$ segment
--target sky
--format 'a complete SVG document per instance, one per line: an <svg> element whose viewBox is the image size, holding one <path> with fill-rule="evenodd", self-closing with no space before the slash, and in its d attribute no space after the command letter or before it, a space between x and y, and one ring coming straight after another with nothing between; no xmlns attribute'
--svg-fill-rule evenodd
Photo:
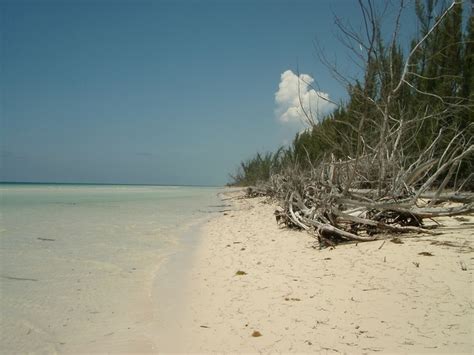
<svg viewBox="0 0 474 355"><path fill-rule="evenodd" d="M358 27L361 23L357 2L352 0L203 0L199 1L135 0L0 0L0 37L1 143L0 180L23 182L109 183L188 185L224 185L241 160L247 159L257 152L271 151L289 142L302 127L299 117L297 82L303 83L299 92L305 104L313 108L315 115L321 115L336 107L321 98L338 102L345 98L345 90L331 75L330 71L317 60L314 42L318 40L323 51L344 71L353 74L355 69L345 49L337 40L334 14Z"/></svg>

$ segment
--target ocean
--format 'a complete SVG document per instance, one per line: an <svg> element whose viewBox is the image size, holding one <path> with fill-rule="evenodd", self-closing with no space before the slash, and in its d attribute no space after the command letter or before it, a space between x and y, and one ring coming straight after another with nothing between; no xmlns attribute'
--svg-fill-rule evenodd
<svg viewBox="0 0 474 355"><path fill-rule="evenodd" d="M162 266L175 256L199 241L195 226L219 210L218 188L194 187L116 185L0 184L0 287L1 292L0 351L4 353L44 352L145 351L154 349L153 334L160 320L156 304L160 302L160 284L156 280Z"/></svg>

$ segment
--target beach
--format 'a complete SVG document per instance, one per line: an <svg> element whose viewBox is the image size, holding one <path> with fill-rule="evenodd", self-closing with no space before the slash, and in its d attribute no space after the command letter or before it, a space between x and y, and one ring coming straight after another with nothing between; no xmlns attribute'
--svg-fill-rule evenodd
<svg viewBox="0 0 474 355"><path fill-rule="evenodd" d="M242 353L471 353L473 349L473 247L472 243L473 215L439 219L438 235L406 235L402 238L348 244L320 250L315 238L308 233L284 228L277 224L274 215L276 204L266 198L243 198L243 189L217 189L160 187L31 185L33 186L3 186L2 267L2 353L32 352L61 353L212 353L219 352Z"/></svg>
<svg viewBox="0 0 474 355"><path fill-rule="evenodd" d="M195 252L186 279L186 285L180 295L180 305L175 305L175 316L159 336L157 347L160 352L303 353L473 353L473 252L472 237L474 215L438 219L440 235L407 235L397 240L389 239L363 243L353 243L320 250L315 239L310 234L278 227L273 214L276 207L265 198L241 199L242 192L233 190L223 195L223 208L217 218L211 218L201 229L201 240Z"/></svg>

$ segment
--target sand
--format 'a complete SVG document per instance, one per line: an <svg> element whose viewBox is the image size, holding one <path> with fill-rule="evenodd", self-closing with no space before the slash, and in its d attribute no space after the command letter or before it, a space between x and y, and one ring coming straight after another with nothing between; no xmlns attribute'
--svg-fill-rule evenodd
<svg viewBox="0 0 474 355"><path fill-rule="evenodd" d="M389 353L473 353L473 345L473 238L474 216L440 219L442 235L405 237L401 245L387 240L338 246L334 249L318 249L313 238L307 233L278 228L273 215L276 206L266 203L265 198L224 200L232 206L204 225L202 238L187 278L186 292L173 321L168 324L157 349L164 352L313 353ZM426 251L433 256L419 255ZM231 192L226 194L234 196L239 192Z"/></svg>

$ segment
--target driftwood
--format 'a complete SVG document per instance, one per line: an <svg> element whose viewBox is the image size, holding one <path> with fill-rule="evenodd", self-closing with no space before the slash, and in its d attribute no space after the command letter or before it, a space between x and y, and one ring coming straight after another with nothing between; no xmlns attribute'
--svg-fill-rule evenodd
<svg viewBox="0 0 474 355"><path fill-rule="evenodd" d="M261 187L257 187L251 186L249 187L247 187L246 194L247 197L251 198L255 197L259 197L268 195L268 190Z"/></svg>
<svg viewBox="0 0 474 355"><path fill-rule="evenodd" d="M422 220L437 217L462 215L474 213L474 194L469 192L444 192L445 182L461 159L473 154L474 150L473 146L452 143L441 158L435 159L429 149L435 149L435 143L411 165L403 164L399 159L387 160L384 164L387 173L382 177L382 181L374 179L372 175L380 176L379 172L367 166L376 159L368 154L355 159L337 160L332 157L327 161L322 161L310 171L299 172L294 171L272 176L269 182L260 186L247 188L248 197L271 196L279 201L280 208L275 213L277 223L293 228L307 231L317 238L321 247L332 246L342 242L353 241L361 242L382 239L404 233L415 233L436 234L432 227L425 226Z"/></svg>
<svg viewBox="0 0 474 355"><path fill-rule="evenodd" d="M287 198L280 200L282 208L274 212L277 222L291 228L301 229L309 232L317 237L321 247L328 246L333 246L341 242L350 241L362 242L393 237L393 234L412 233L436 234L432 227L425 226L422 220L436 217L464 215L474 212L474 206L473 202L459 203L454 206L441 205L437 207L419 207L415 204L409 203L410 199L401 199L401 201L373 201L369 202L367 197L363 195L357 199L353 196L346 198L335 196L330 193L320 194L317 198L306 193L301 196L298 192L292 191ZM455 200L472 201L466 196L459 194Z"/></svg>

